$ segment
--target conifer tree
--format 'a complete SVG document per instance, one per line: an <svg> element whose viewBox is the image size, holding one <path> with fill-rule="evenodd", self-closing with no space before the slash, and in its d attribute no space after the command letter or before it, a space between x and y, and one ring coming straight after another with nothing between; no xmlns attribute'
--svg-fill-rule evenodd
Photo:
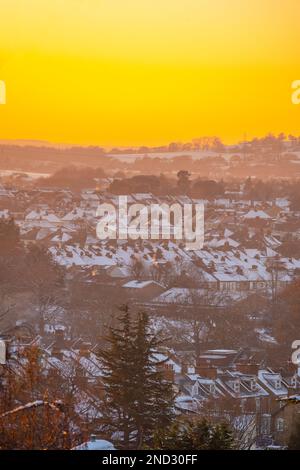
<svg viewBox="0 0 300 470"><path fill-rule="evenodd" d="M103 425L111 432L116 432L121 436L120 445L125 448L133 447L140 448L145 444L149 443L153 435L155 429L170 425L173 417L174 397L172 383L165 378L161 369L165 359L161 360L158 352L161 345L161 339L153 335L150 331L148 316L144 313L138 314L134 320L127 306L121 308L121 314L118 320L119 324L117 328L110 328L108 337L109 349L98 352L104 367L104 382L105 394L103 410Z"/></svg>
<svg viewBox="0 0 300 470"><path fill-rule="evenodd" d="M132 380L132 375L134 366L133 341L133 326L129 311L128 306L124 306L120 308L121 313L118 319L119 326L115 328L111 327L106 338L109 346L107 350L103 349L99 351L99 356L102 361L104 372L104 385L105 393L103 410L103 423L105 428L110 432L115 432L121 435L122 439L122 444L125 448L129 447L131 433L135 430L134 422L132 412L132 398L134 390L134 384Z"/></svg>
<svg viewBox="0 0 300 470"><path fill-rule="evenodd" d="M156 449L169 450L175 449L180 450L229 450L234 448L234 441L233 434L230 428L226 423L214 424L204 418L194 422L177 421L168 429L161 432L157 432L154 439L154 445Z"/></svg>
<svg viewBox="0 0 300 470"><path fill-rule="evenodd" d="M228 425L226 423L222 422L222 423L216 425L213 429L212 434L210 438L210 449L217 450L228 450L232 449L234 444L234 440L232 432Z"/></svg>
<svg viewBox="0 0 300 470"><path fill-rule="evenodd" d="M159 353L163 345L163 341L159 335L153 335L150 330L148 315L143 312L138 314L138 316L135 327L136 331L133 343L134 344L135 364L135 376L134 415L137 428L137 434L136 445L139 449L144 443L148 443L156 429L162 429L170 425L174 416L174 394L172 382L163 375L162 370L162 366L166 360L164 356Z"/></svg>

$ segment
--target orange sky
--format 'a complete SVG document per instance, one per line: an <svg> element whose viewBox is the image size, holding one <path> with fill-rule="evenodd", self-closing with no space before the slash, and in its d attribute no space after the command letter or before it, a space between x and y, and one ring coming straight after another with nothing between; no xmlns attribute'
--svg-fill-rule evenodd
<svg viewBox="0 0 300 470"><path fill-rule="evenodd" d="M249 137L270 132L300 133L300 107L291 104L291 82L300 78L300 0L177 0L39 0L0 0L0 79L7 83L7 104L0 107L0 139L34 139L68 143L110 145L157 145L175 141L187 141L202 135L220 135L227 143L241 139L245 131Z"/></svg>

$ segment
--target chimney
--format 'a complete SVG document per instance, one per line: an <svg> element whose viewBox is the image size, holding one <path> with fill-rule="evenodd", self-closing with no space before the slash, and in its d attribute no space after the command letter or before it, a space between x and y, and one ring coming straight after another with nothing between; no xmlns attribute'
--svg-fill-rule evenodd
<svg viewBox="0 0 300 470"><path fill-rule="evenodd" d="M182 362L181 365L181 374L183 375L188 373L188 364L184 362Z"/></svg>
<svg viewBox="0 0 300 470"><path fill-rule="evenodd" d="M174 369L172 365L173 364L163 363L160 369L163 373L166 379L173 381L174 379Z"/></svg>
<svg viewBox="0 0 300 470"><path fill-rule="evenodd" d="M80 346L80 356L82 356L88 358L90 357L90 353L92 346L91 344L86 342L82 342Z"/></svg>
<svg viewBox="0 0 300 470"><path fill-rule="evenodd" d="M55 340L53 345L52 354L56 356L57 358L62 359L63 359L63 351L65 348L65 335L64 330L60 329L56 329L55 332Z"/></svg>
<svg viewBox="0 0 300 470"><path fill-rule="evenodd" d="M196 366L195 369L195 373L203 377L215 380L217 377L217 368L212 366Z"/></svg>
<svg viewBox="0 0 300 470"><path fill-rule="evenodd" d="M66 340L65 329L62 327L56 327L55 330L54 334L55 336L55 345L62 348L65 347Z"/></svg>
<svg viewBox="0 0 300 470"><path fill-rule="evenodd" d="M237 371L241 372L241 373L253 375L257 375L259 368L259 364L249 363L236 363L235 366Z"/></svg>

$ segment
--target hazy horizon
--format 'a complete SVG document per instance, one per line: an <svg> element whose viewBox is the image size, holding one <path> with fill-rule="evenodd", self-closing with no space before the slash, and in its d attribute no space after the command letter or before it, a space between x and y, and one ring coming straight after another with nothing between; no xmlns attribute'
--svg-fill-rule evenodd
<svg viewBox="0 0 300 470"><path fill-rule="evenodd" d="M122 145L109 144L105 145L100 142L96 143L94 142L83 144L74 142L52 141L42 139L20 138L8 139L4 138L0 138L0 145L12 145L16 144L22 146L42 146L57 148L66 148L79 147L83 148L96 147L102 148L107 151L114 149L126 150L127 149L134 149L136 150L142 147L148 147L149 149L153 149L161 147L165 147L173 143L172 141L167 141L158 143L155 145L151 145L146 143ZM238 139L231 141L221 140L225 147L238 146L244 141L250 142L254 139L262 139L273 134L274 138L283 133L281 132L277 133L267 132L260 135L253 135L251 136L245 133ZM195 140L203 138L220 138L216 135L204 136L193 136L189 141L173 141L177 144L193 143ZM293 133L289 133L285 134L285 141ZM189 152L192 150L188 150L180 150L180 152ZM207 149L208 152L213 150Z"/></svg>

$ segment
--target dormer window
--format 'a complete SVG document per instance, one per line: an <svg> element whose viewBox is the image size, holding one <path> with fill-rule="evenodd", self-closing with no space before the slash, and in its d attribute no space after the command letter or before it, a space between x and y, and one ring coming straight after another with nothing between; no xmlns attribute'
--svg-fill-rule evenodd
<svg viewBox="0 0 300 470"><path fill-rule="evenodd" d="M257 382L255 378L252 378L250 381L250 387L252 391L255 391L257 388Z"/></svg>
<svg viewBox="0 0 300 470"><path fill-rule="evenodd" d="M294 388L298 387L297 386L297 376L293 376L291 380L291 386Z"/></svg>
<svg viewBox="0 0 300 470"><path fill-rule="evenodd" d="M281 379L279 378L275 380L275 389L278 390L281 388Z"/></svg>
<svg viewBox="0 0 300 470"><path fill-rule="evenodd" d="M240 384L239 380L237 380L233 382L233 389L235 393L240 393Z"/></svg>
<svg viewBox="0 0 300 470"><path fill-rule="evenodd" d="M210 392L211 394L215 394L216 391L215 384L214 383L210 384L210 388L209 386Z"/></svg>
<svg viewBox="0 0 300 470"><path fill-rule="evenodd" d="M197 383L193 385L192 390L192 396L195 396L199 394L199 388Z"/></svg>

